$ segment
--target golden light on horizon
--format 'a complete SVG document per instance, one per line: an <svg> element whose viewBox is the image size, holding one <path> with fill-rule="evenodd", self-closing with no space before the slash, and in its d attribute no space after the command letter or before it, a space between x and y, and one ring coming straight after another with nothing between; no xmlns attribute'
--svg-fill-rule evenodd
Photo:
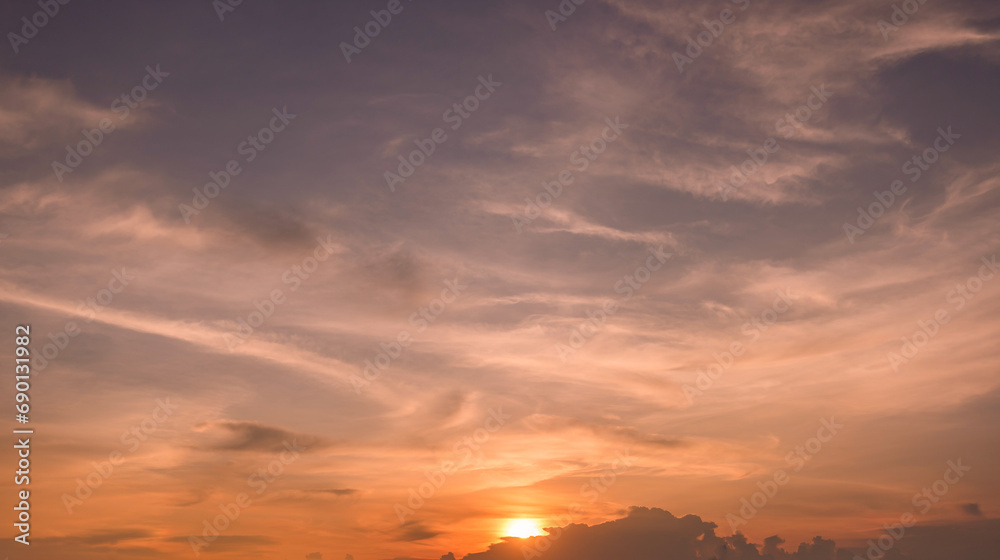
<svg viewBox="0 0 1000 560"><path fill-rule="evenodd" d="M522 538L526 538L545 534L542 525L541 520L537 519L509 519L504 530L504 536Z"/></svg>

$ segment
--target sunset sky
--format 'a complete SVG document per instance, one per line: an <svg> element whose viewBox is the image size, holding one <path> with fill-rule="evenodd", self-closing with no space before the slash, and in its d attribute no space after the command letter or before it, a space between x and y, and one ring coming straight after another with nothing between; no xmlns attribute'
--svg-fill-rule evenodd
<svg viewBox="0 0 1000 560"><path fill-rule="evenodd" d="M370 560L411 559L527 560L525 546L553 546L541 560L693 560L757 558L748 541L776 560L852 560L907 515L916 521L886 560L996 560L1000 555L1000 225L1000 3L986 0L868 1L660 0L275 2L223 0L160 2L13 1L0 7L7 42L0 69L0 314L12 350L15 325L32 325L32 545L17 544L9 519L0 553L11 560L210 559ZM1 506L15 506L14 455L5 441ZM13 381L0 392L13 430Z"/></svg>

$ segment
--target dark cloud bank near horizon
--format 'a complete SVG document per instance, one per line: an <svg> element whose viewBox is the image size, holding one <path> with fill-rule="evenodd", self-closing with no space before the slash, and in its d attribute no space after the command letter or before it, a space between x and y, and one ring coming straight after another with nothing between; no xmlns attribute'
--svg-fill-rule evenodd
<svg viewBox="0 0 1000 560"><path fill-rule="evenodd" d="M762 544L752 543L741 533L727 537L715 535L717 525L690 514L679 518L660 508L632 507L625 517L597 525L573 524L557 528L547 528L548 535L524 539L508 538L484 551L457 557L453 552L443 556L439 560L774 560L941 560L995 560L1000 557L1000 520L992 519L960 524L916 526L904 528L900 538L891 538L891 547L881 556L865 548L838 548L835 541L817 536L810 542L793 545L776 535L766 538ZM883 538L883 545L890 542Z"/></svg>

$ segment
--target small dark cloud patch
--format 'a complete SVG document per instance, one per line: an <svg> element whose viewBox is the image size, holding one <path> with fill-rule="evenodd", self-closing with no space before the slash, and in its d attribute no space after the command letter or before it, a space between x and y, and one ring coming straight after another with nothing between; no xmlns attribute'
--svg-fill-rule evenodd
<svg viewBox="0 0 1000 560"><path fill-rule="evenodd" d="M318 490L315 492L335 495L340 497L345 496L349 496L357 494L360 490L347 488L345 489L326 489Z"/></svg>
<svg viewBox="0 0 1000 560"><path fill-rule="evenodd" d="M961 506L962 511L966 514L979 517L983 516L981 509L978 503L968 503Z"/></svg>
<svg viewBox="0 0 1000 560"><path fill-rule="evenodd" d="M327 447L329 443L321 438L255 422L224 420L198 426L209 439L202 446L208 450L223 451L250 451L279 452L296 447L308 449Z"/></svg>
<svg viewBox="0 0 1000 560"><path fill-rule="evenodd" d="M441 532L432 530L421 522L412 521L403 525L399 534L395 540L400 541L412 542L424 540L432 538L441 534Z"/></svg>

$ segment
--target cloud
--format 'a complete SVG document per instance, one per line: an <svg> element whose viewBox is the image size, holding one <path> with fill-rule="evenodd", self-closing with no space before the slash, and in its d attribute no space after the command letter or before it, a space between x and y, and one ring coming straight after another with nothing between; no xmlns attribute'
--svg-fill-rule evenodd
<svg viewBox="0 0 1000 560"><path fill-rule="evenodd" d="M357 494L359 491L356 489L325 489L321 490L317 490L314 492L323 493L329 493L338 496L347 496Z"/></svg>
<svg viewBox="0 0 1000 560"><path fill-rule="evenodd" d="M269 537L253 535L219 535L212 541L212 545L209 551L230 551L239 550L244 551L249 550L258 551L266 545L272 545L280 541ZM177 543L188 545L191 538L201 538L201 536L179 536L164 539L166 542Z"/></svg>
<svg viewBox="0 0 1000 560"><path fill-rule="evenodd" d="M77 537L50 537L43 539L43 542L54 545L70 545L74 544L91 547L101 545L116 545L122 542L149 538L155 535L152 531L137 529L122 529L111 531L100 531Z"/></svg>
<svg viewBox="0 0 1000 560"><path fill-rule="evenodd" d="M606 560L610 558L625 560L850 560L863 551L838 547L834 541L818 536L788 552L784 547L785 541L777 536L767 537L761 545L750 542L740 533L725 538L715 534L716 524L705 521L693 514L679 518L660 508L632 507L625 517L597 525L571 524L566 526L546 528L547 535L522 539L507 537L484 552L468 554L461 560ZM983 560L995 558L1000 549L996 536L1000 521L993 520L984 523L933 527L916 527L886 556L887 560L942 560L946 559ZM935 552L928 553L923 547L932 544ZM452 557L446 554L440 560L447 560Z"/></svg>
<svg viewBox="0 0 1000 560"><path fill-rule="evenodd" d="M100 119L112 116L110 109L98 107L80 99L70 80L53 80L35 77L0 77L0 158L9 158L29 154L36 150L52 147L59 142L65 142L79 134L82 127L96 128ZM51 156L63 156L66 154L56 151Z"/></svg>
<svg viewBox="0 0 1000 560"><path fill-rule="evenodd" d="M432 538L441 534L441 531L433 530L423 523L416 521L410 521L402 525L394 540L410 542L415 541L420 541Z"/></svg>
<svg viewBox="0 0 1000 560"><path fill-rule="evenodd" d="M1000 247L997 229L1000 68L995 1L929 2L886 42L875 24L893 8L869 1L756 1L681 75L671 57L730 1L592 0L552 33L538 4L446 1L409 6L354 64L329 64L329 50L369 19L369 9L352 2L317 4L304 11L262 2L225 21L166 3L154 12L124 1L79 25L51 27L11 64L25 75L0 79L0 273L0 315L32 320L38 353L73 320L81 330L45 371L53 471L33 482L44 496L69 492L149 414L153 397L170 396L184 408L150 435L85 505L86 513L58 521L63 546L89 560L144 547L186 553L185 547L127 531L184 536L247 488L247 477L294 439L311 449L240 520L239 533L295 542L285 556L352 550L367 558L479 550L498 536L499 516L546 515L579 497L580 486L626 450L637 461L571 531L595 536L630 503L700 513L677 521L649 510L610 527L659 527L683 542L733 509L831 414L849 425L748 528L761 553L780 557L778 533L814 556L878 528L960 452L982 473L997 462L997 280L992 281L897 375L886 365L886 353L946 304L946 294ZM170 119L114 135L60 184L48 164L106 114L109 102L134 83L134 56L150 56L177 76L151 100L175 111ZM489 71L504 84L396 193L388 193L381 174ZM842 227L889 185L938 127L951 124L964 137L856 243L847 243ZM188 225L177 211L237 150L276 103L302 115ZM822 83L834 94L740 190L724 202L713 187ZM617 114L630 126L520 235L509 217L572 165L569 158ZM400 528L392 509L470 437L477 447L473 463L453 474L419 513L420 522ZM997 494L988 477L969 478L934 514L984 522ZM661 243L677 256L626 302L613 287ZM405 330L413 341L362 396L347 383ZM609 299L622 305L565 364L553 350ZM137 278L89 323L75 310L123 266ZM470 289L422 331L410 318L457 276ZM680 393L735 343L746 348L693 406ZM287 297L245 343L231 349L225 339L277 288ZM788 313L751 340L745 328L786 286L803 295ZM282 278L330 234L339 249L294 291ZM513 418L483 446L473 441L488 408L500 406ZM746 547L735 537L719 538L730 560ZM920 529L913 542L959 533ZM116 537L93 529L121 527L121 519L135 520ZM270 35L296 38L275 48ZM108 47L125 57L96 56Z"/></svg>
<svg viewBox="0 0 1000 560"><path fill-rule="evenodd" d="M920 526L913 527L899 543L900 560L994 560L1000 557L1000 519L990 519L960 524L944 524Z"/></svg>
<svg viewBox="0 0 1000 560"><path fill-rule="evenodd" d="M608 558L619 558L625 560L736 560L754 558L770 560L834 560L835 544L818 536L810 543L802 543L796 552L789 554L776 547L781 541L774 536L763 546L751 544L740 534L729 537L720 537L715 534L716 525L692 514L679 518L662 509L654 508L632 507L626 517L593 526L578 524L546 529L548 535L524 539L506 538L502 543L493 545L486 552L469 554L462 560L509 560L531 558L542 560L604 560ZM761 557L759 551L766 547L768 555Z"/></svg>
<svg viewBox="0 0 1000 560"><path fill-rule="evenodd" d="M968 515L980 517L983 516L979 503L968 503L961 506L962 511Z"/></svg>
<svg viewBox="0 0 1000 560"><path fill-rule="evenodd" d="M561 418L542 415L534 415L525 419L529 426L533 429L549 432L566 432L568 437L575 432L578 439L580 432L598 439L606 439L611 442L624 443L628 445L649 446L670 449L689 446L691 444L677 438L670 438L657 435L642 433L634 427L622 426L609 426L591 422L587 422L574 418Z"/></svg>
<svg viewBox="0 0 1000 560"><path fill-rule="evenodd" d="M251 451L280 452L290 448L295 444L306 449L317 449L329 446L330 442L316 436L294 432L277 427L265 425L257 422L243 421L220 420L195 427L199 432L206 435L208 439L202 446L207 450L230 451Z"/></svg>

